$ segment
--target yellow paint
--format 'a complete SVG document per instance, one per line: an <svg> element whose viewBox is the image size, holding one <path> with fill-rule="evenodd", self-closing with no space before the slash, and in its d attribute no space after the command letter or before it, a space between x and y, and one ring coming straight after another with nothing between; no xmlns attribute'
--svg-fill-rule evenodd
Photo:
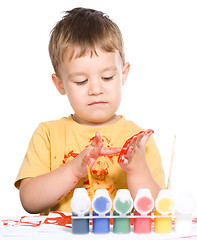
<svg viewBox="0 0 197 240"><path fill-rule="evenodd" d="M172 230L172 221L171 214L168 214L169 217L161 217L159 218L155 217L154 220L154 229L156 233L170 233ZM157 216L161 216L163 214L160 214L156 209L154 214Z"/></svg>
<svg viewBox="0 0 197 240"><path fill-rule="evenodd" d="M93 186L92 177L90 171L89 165L87 165L87 172L89 181L91 194L93 200L94 194L94 190Z"/></svg>
<svg viewBox="0 0 197 240"><path fill-rule="evenodd" d="M172 212L174 205L173 201L169 198L163 198L159 200L157 205L157 209L159 212L166 213Z"/></svg>

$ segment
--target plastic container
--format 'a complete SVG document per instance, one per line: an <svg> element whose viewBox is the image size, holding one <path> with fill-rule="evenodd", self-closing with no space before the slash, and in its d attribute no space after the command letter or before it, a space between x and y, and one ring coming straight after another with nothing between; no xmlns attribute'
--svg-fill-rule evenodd
<svg viewBox="0 0 197 240"><path fill-rule="evenodd" d="M150 216L150 218L146 216L152 215L151 214L151 213L154 207L154 200L149 189L143 188L145 189L139 189L137 193L136 197L134 201L134 209L135 207L134 215L137 216L141 216L141 218L134 218L134 232L137 233L143 234L144 233L150 233L151 231L151 227L152 221ZM143 217L144 215L144 219Z"/></svg>
<svg viewBox="0 0 197 240"><path fill-rule="evenodd" d="M114 199L113 204L114 210L113 215L116 216L120 216L120 218L114 218L113 221L113 232L119 234L125 234L130 232L130 218L126 218L124 217L130 215L130 213L133 207L133 199L131 198L130 191L127 189L119 189L116 194L116 196Z"/></svg>
<svg viewBox="0 0 197 240"><path fill-rule="evenodd" d="M154 221L155 231L157 233L170 233L172 230L172 217L171 217L174 207L174 202L171 195L170 191L165 189L160 191L157 198L155 202L155 208L156 208L155 212L155 216L164 216L162 217L155 217Z"/></svg>
<svg viewBox="0 0 197 240"><path fill-rule="evenodd" d="M78 188L74 190L73 196L71 200L72 216L76 216L80 218L78 219L72 219L72 233L75 234L88 234L89 232L89 219L83 219L84 216L88 216L89 215L89 211L91 204L91 202L87 192L85 188Z"/></svg>
<svg viewBox="0 0 197 240"><path fill-rule="evenodd" d="M184 234L189 233L192 231L192 215L196 205L195 202L195 200L191 193L192 192L182 192L176 202L175 217L175 232L178 233Z"/></svg>
<svg viewBox="0 0 197 240"><path fill-rule="evenodd" d="M100 218L93 218L93 233L98 234L105 234L110 232L110 218L106 218L104 217L110 215L110 211L112 207L112 202L106 189L97 189L94 196L93 201L92 199L93 216L100 216Z"/></svg>

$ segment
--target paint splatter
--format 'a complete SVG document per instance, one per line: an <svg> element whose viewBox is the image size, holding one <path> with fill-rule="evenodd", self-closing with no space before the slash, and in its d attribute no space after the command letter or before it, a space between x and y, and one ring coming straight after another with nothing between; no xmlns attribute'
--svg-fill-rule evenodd
<svg viewBox="0 0 197 240"><path fill-rule="evenodd" d="M78 153L74 153L74 151L72 150L70 151L66 154L64 154L64 159L62 161L63 164L67 163L69 161L73 159L71 159L69 160L70 157L74 158L78 156L80 154Z"/></svg>
<svg viewBox="0 0 197 240"><path fill-rule="evenodd" d="M63 226L70 228L72 227L67 225L70 224L71 224L71 215L67 216L61 212L53 212L58 214L61 216L56 217L46 218L43 224L50 224L54 225Z"/></svg>
<svg viewBox="0 0 197 240"><path fill-rule="evenodd" d="M58 199L58 202L64 195L63 193Z"/></svg>
<svg viewBox="0 0 197 240"><path fill-rule="evenodd" d="M23 216L18 220L7 219L5 220L1 220L3 226L11 226L16 227L14 226L33 227L38 227L43 224L50 224L55 225L62 226L66 227L71 228L71 215L68 215L68 216L61 212L49 212L58 216L56 217L46 217L46 218L43 223L43 221L39 220L40 216L28 217L30 216ZM33 219L30 222L29 218Z"/></svg>
<svg viewBox="0 0 197 240"><path fill-rule="evenodd" d="M41 225L42 221L32 221L34 222L29 221L25 221L26 218L30 218L26 216L23 216L19 219L21 220L12 220L10 219L6 220L2 220L3 225L6 226L24 226L33 227L37 227Z"/></svg>

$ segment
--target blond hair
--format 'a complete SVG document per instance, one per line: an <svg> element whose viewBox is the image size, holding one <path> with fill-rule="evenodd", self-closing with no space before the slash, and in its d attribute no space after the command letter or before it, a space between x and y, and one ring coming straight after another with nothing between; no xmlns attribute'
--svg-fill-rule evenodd
<svg viewBox="0 0 197 240"><path fill-rule="evenodd" d="M62 20L58 22L52 30L49 45L49 53L51 60L52 64L57 75L58 75L58 69L59 65L63 60L64 54L69 52L70 56L70 61L73 57L77 58L86 55L89 51L91 55L96 54L97 56L96 47L105 52L115 52L117 49L124 65L125 61L122 35L119 28L105 13L91 9L81 8L76 8L66 12L65 16L63 16ZM78 53L76 53L76 49L80 49Z"/></svg>

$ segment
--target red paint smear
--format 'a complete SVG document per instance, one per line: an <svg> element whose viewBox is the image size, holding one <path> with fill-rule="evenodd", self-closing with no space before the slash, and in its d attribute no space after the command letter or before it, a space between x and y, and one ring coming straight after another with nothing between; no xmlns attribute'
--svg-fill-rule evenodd
<svg viewBox="0 0 197 240"><path fill-rule="evenodd" d="M68 151L68 154L64 154L64 160L62 160L62 163L65 164L68 160L68 158L73 157L74 158L78 156L80 154L78 153L74 153L72 149L69 153Z"/></svg>
<svg viewBox="0 0 197 240"><path fill-rule="evenodd" d="M89 180L88 180L83 183L84 184L89 185Z"/></svg>
<svg viewBox="0 0 197 240"><path fill-rule="evenodd" d="M99 179L103 178L103 180L106 176L107 174L108 176L108 170L109 169L105 168L101 170L92 170L92 173L97 176L94 176L94 178L98 178L96 179L100 178Z"/></svg>
<svg viewBox="0 0 197 240"><path fill-rule="evenodd" d="M19 225L19 222L21 221L7 219L6 220L2 220L3 225L6 226L15 226Z"/></svg>
<svg viewBox="0 0 197 240"><path fill-rule="evenodd" d="M70 152L67 152L69 153L64 155L64 159L68 159L70 157L74 157L74 158L79 155L78 153L74 153L72 149Z"/></svg>
<svg viewBox="0 0 197 240"><path fill-rule="evenodd" d="M114 155L109 155L107 156L108 158L112 163L113 164L114 163L113 159Z"/></svg>
<svg viewBox="0 0 197 240"><path fill-rule="evenodd" d="M128 149L128 145L130 144L132 137L128 139L123 146L119 155L118 162L120 163L124 162L124 155L127 153Z"/></svg>
<svg viewBox="0 0 197 240"><path fill-rule="evenodd" d="M70 228L72 227L67 225L72 223L71 219L71 215L67 216L64 214L60 212L53 212L51 213L55 213L61 216L53 218L46 218L43 224L50 224L54 225L63 226ZM22 226L35 227L39 227L41 225L42 221L33 222L27 221L24 220L27 218L29 218L29 216L22 216L19 221L17 220L12 220L8 219L6 220L2 220L3 225L6 226ZM33 217L36 218L36 217L37 216Z"/></svg>
<svg viewBox="0 0 197 240"><path fill-rule="evenodd" d="M105 136L102 137L106 140L106 141L108 145L108 147L111 141L110 139Z"/></svg>
<svg viewBox="0 0 197 240"><path fill-rule="evenodd" d="M63 193L58 199L58 202L64 195Z"/></svg>
<svg viewBox="0 0 197 240"><path fill-rule="evenodd" d="M54 225L63 226L70 228L71 228L71 226L67 226L67 225L72 223L71 216L69 216L71 215L67 216L61 212L54 212L60 215L60 217L52 218L46 218L44 222L44 224L50 224Z"/></svg>
<svg viewBox="0 0 197 240"><path fill-rule="evenodd" d="M138 139L136 137L141 134L146 132L144 131L140 131L140 132L134 135L130 138L127 140L126 141L122 148L120 153L119 156L118 161L119 163L124 162L124 154L125 156L129 148L128 147L130 143L132 140L135 141ZM153 130L150 131L154 132Z"/></svg>
<svg viewBox="0 0 197 240"><path fill-rule="evenodd" d="M94 140L95 136L91 138L90 138L89 142L92 142Z"/></svg>
<svg viewBox="0 0 197 240"><path fill-rule="evenodd" d="M22 216L19 221L15 220L8 220L10 219L6 220L2 220L4 226L25 226L36 227L40 226L42 221L38 221L37 223L33 222L27 222L23 220L28 217L26 216Z"/></svg>

